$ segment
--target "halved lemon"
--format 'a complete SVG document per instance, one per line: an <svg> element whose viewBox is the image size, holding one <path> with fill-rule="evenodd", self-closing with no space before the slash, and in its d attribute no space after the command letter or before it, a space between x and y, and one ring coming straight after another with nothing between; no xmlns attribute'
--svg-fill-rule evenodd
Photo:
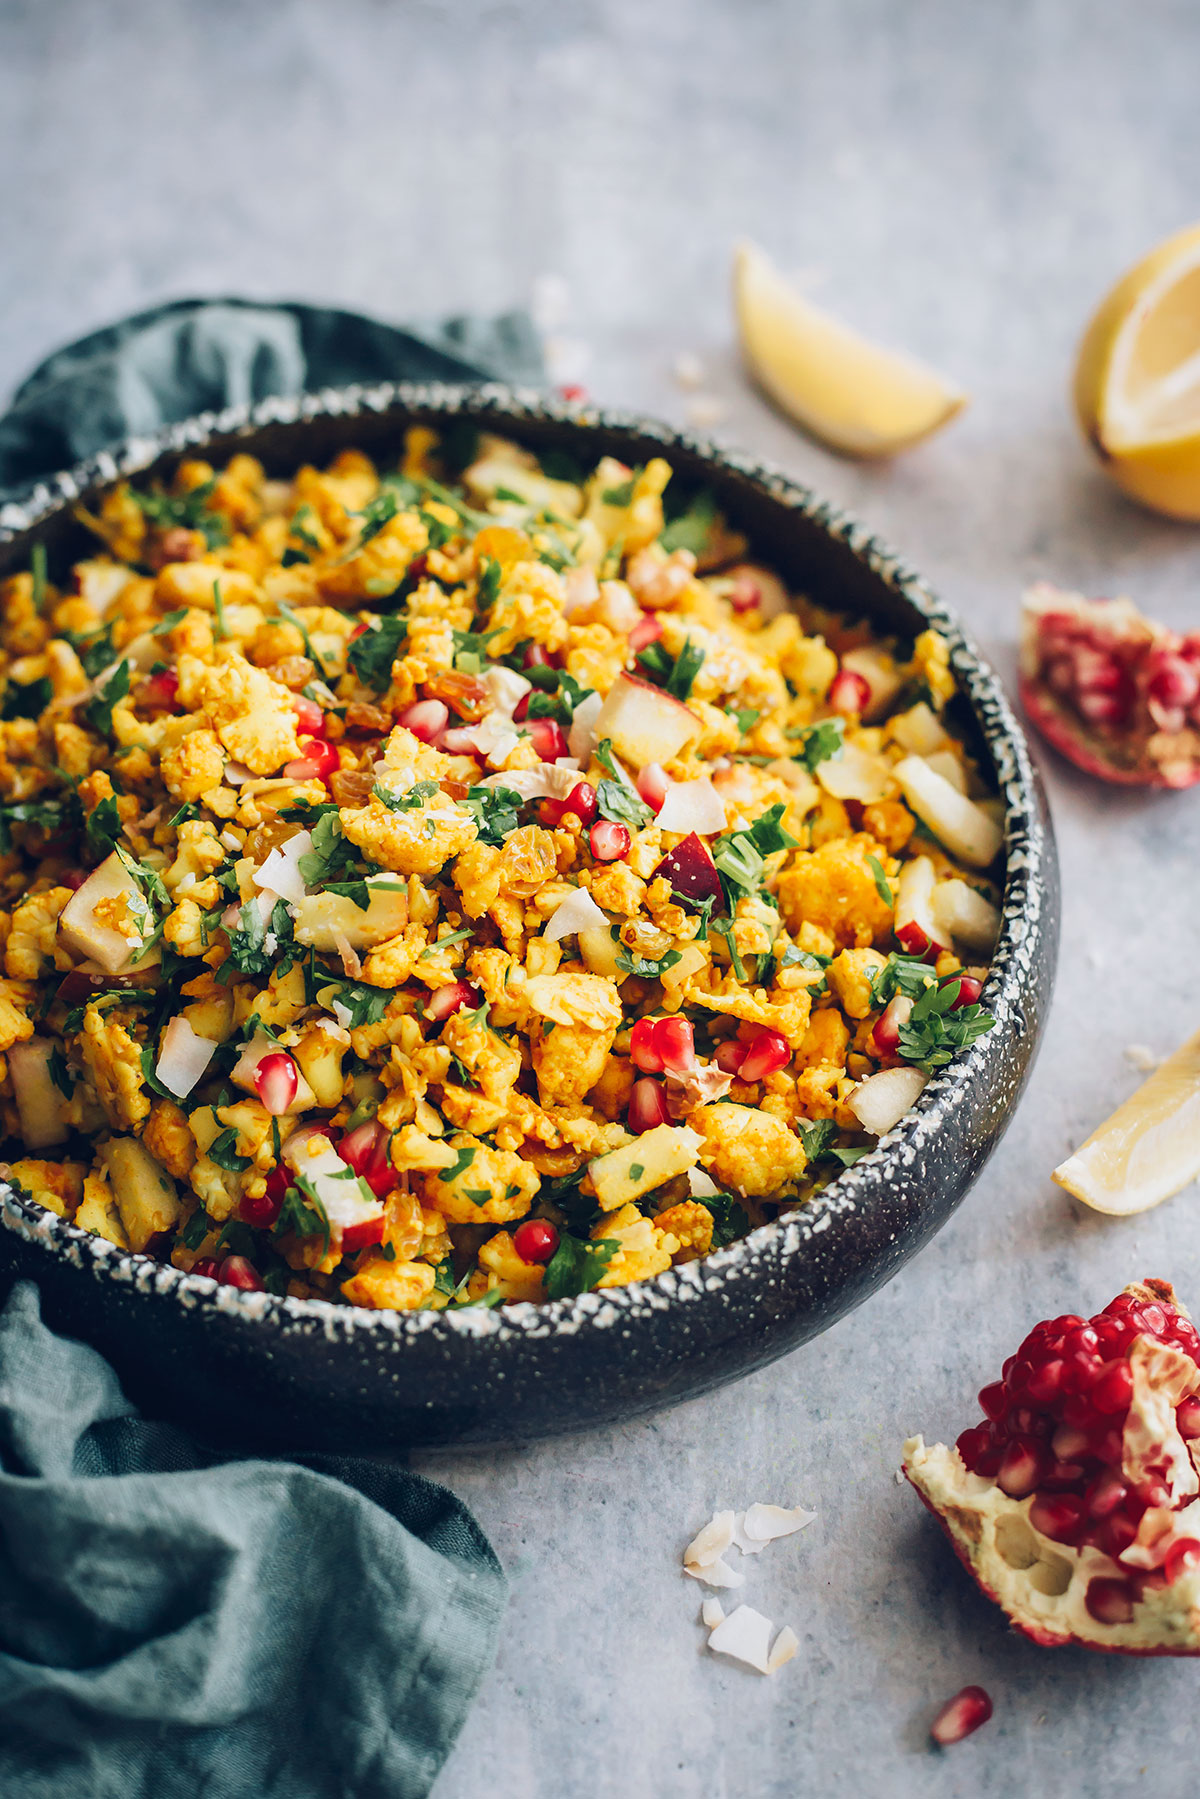
<svg viewBox="0 0 1200 1799"><path fill-rule="evenodd" d="M789 417L827 445L847 455L866 458L893 456L929 436L951 420L965 404L968 396L928 367L905 355L881 347L808 302L785 281L765 253L750 243L737 247L734 269L734 301L742 351L750 372L766 393Z"/></svg>
<svg viewBox="0 0 1200 1799"><path fill-rule="evenodd" d="M1125 275L1103 301L1086 330L1077 357L1073 396L1082 429L1108 472L1125 491L1152 510L1182 519L1200 519L1200 226L1192 226L1166 240Z"/></svg>
<svg viewBox="0 0 1200 1799"><path fill-rule="evenodd" d="M1092 1208L1112 1215L1131 1215L1147 1210L1175 1194L1200 1174L1200 1032L1165 1061L1083 1144L1070 1158L1053 1171L1052 1179Z"/></svg>

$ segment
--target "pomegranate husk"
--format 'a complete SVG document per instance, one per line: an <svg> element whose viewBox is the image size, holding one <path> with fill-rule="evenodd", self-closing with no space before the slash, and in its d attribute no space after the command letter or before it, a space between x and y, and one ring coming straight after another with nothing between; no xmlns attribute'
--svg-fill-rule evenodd
<svg viewBox="0 0 1200 1799"><path fill-rule="evenodd" d="M970 1473L958 1449L939 1444L927 1447L919 1435L906 1442L902 1472L948 1537L955 1554L984 1594L1004 1610L1014 1630L1043 1647L1079 1646L1107 1653L1143 1656L1192 1656L1200 1654L1200 1568L1185 1567L1168 1586L1154 1583L1171 1546L1200 1537L1200 1480L1193 1477L1198 1457L1191 1451L1183 1502L1174 1509L1147 1507L1130 1560L1117 1561L1092 1541L1076 1546L1048 1537L1033 1526L1029 1514L1040 1495L1035 1491L1011 1498L996 1480ZM1087 1609L1087 1589L1093 1580L1123 1582L1134 1590L1130 1617L1114 1623L1100 1621ZM1162 1365L1176 1372L1193 1359L1160 1338L1138 1332L1122 1353L1127 1364L1155 1365L1149 1351L1156 1347L1166 1352ZM1145 1454L1145 1434L1152 1413L1145 1407L1122 1414L1122 1458ZM1167 1281L1151 1280L1127 1287L1124 1293L1141 1305L1168 1306L1188 1317ZM1175 1389L1200 1394L1200 1369L1176 1381Z"/></svg>

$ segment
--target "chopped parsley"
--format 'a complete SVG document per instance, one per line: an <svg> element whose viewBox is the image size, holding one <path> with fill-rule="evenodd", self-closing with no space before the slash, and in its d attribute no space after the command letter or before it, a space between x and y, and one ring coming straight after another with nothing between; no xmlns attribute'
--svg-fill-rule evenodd
<svg viewBox="0 0 1200 1799"><path fill-rule="evenodd" d="M613 1258L622 1247L618 1239L583 1240L565 1232L560 1235L559 1245L546 1267L545 1278L546 1296L552 1300L574 1296L593 1289L598 1285Z"/></svg>
<svg viewBox="0 0 1200 1799"><path fill-rule="evenodd" d="M216 485L216 476L179 497L171 496L160 491L140 492L130 488L130 496L152 526L162 531L180 527L201 532L205 538L207 547L211 549L225 543L229 539L224 519L209 508L208 504Z"/></svg>
<svg viewBox="0 0 1200 1799"><path fill-rule="evenodd" d="M781 801L774 804L750 826L723 835L713 844L712 855L720 876L727 903L732 911L739 897L758 895L764 883L765 857L781 850L797 847L797 841L781 824L786 804Z"/></svg>
<svg viewBox="0 0 1200 1799"><path fill-rule="evenodd" d="M479 841L492 847L501 847L508 835L518 827L520 820L520 809L525 803L520 794L513 789L502 786L474 786L459 803L469 810L476 824Z"/></svg>
<svg viewBox="0 0 1200 1799"><path fill-rule="evenodd" d="M598 809L602 817L625 824L636 831L649 823L653 816L652 810L642 800L616 763L611 740L605 737L596 747L593 755L611 778L598 783L597 790Z"/></svg>
<svg viewBox="0 0 1200 1799"><path fill-rule="evenodd" d="M101 861L114 850L121 834L122 824L114 795L101 799L86 819L85 835L88 844Z"/></svg>
<svg viewBox="0 0 1200 1799"><path fill-rule="evenodd" d="M90 727L100 735L112 739L112 715L114 707L118 701L128 696L130 689L130 665L128 661L120 660L95 694L83 709L84 716Z"/></svg>
<svg viewBox="0 0 1200 1799"><path fill-rule="evenodd" d="M713 1227L712 1248L721 1248L745 1235L751 1229L751 1220L736 1196L725 1191L703 1198L702 1202L713 1216Z"/></svg>
<svg viewBox="0 0 1200 1799"><path fill-rule="evenodd" d="M400 647L407 636L407 622L402 616L394 615L380 621L378 625L367 629L350 644L347 653L347 663L363 685L381 694L390 686L392 666L400 652Z"/></svg>
<svg viewBox="0 0 1200 1799"><path fill-rule="evenodd" d="M688 637L676 658L671 657L660 641L653 642L637 653L636 660L646 677L681 701L687 701L696 676L705 659L705 652Z"/></svg>
<svg viewBox="0 0 1200 1799"><path fill-rule="evenodd" d="M867 861L872 873L876 890L882 902L889 908L894 908L895 902L893 892L881 863L876 855L868 855Z"/></svg>
<svg viewBox="0 0 1200 1799"><path fill-rule="evenodd" d="M669 521L657 540L668 553L678 549L688 549L699 557L707 546L718 513L714 497L707 489L696 494L687 507Z"/></svg>
<svg viewBox="0 0 1200 1799"><path fill-rule="evenodd" d="M402 793L397 793L376 782L372 790L373 795L390 811L405 812L419 810L424 803L439 793L439 783L432 780L418 781Z"/></svg>
<svg viewBox="0 0 1200 1799"><path fill-rule="evenodd" d="M822 762L840 757L844 749L844 725L841 718L827 718L802 730L799 737L799 746L793 753L793 760L801 762L809 774L813 774Z"/></svg>
<svg viewBox="0 0 1200 1799"><path fill-rule="evenodd" d="M475 1147L467 1145L458 1149L455 1163L450 1167L439 1171L438 1177L439 1181L448 1183L454 1180L471 1166L475 1158Z"/></svg>
<svg viewBox="0 0 1200 1799"><path fill-rule="evenodd" d="M236 1148L239 1133L232 1127L227 1127L211 1143L207 1152L209 1159L222 1169L228 1172L238 1173L243 1172L252 1165L252 1158L238 1154Z"/></svg>
<svg viewBox="0 0 1200 1799"><path fill-rule="evenodd" d="M9 682L0 705L0 720L36 719L53 697L53 686L49 677L42 677L27 683Z"/></svg>
<svg viewBox="0 0 1200 1799"><path fill-rule="evenodd" d="M958 1050L969 1045L994 1027L996 1020L977 1003L956 1007L961 977L956 973L937 981L931 981L914 1004L909 1019L899 1027L898 1053L907 1062L931 1072L947 1064Z"/></svg>

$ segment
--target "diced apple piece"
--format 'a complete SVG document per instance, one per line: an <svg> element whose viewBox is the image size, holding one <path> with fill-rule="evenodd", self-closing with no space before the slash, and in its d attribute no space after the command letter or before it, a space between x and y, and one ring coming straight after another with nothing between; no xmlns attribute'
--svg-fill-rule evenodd
<svg viewBox="0 0 1200 1799"><path fill-rule="evenodd" d="M860 1083L849 1096L847 1103L866 1131L875 1136L883 1136L895 1126L917 1100L929 1077L923 1070L909 1066L884 1069Z"/></svg>
<svg viewBox="0 0 1200 1799"><path fill-rule="evenodd" d="M328 1138L318 1132L298 1131L283 1144L283 1159L296 1175L303 1178L326 1213L336 1244L344 1254L382 1241L386 1217L386 1204L337 1154Z"/></svg>
<svg viewBox="0 0 1200 1799"><path fill-rule="evenodd" d="M990 953L998 937L1001 921L1000 912L987 898L960 878L950 878L937 883L933 890L931 902L932 913L940 935L977 953Z"/></svg>
<svg viewBox="0 0 1200 1799"><path fill-rule="evenodd" d="M617 754L637 769L674 759L687 744L701 733L701 721L679 700L640 678L622 673L614 682L596 719L595 729L597 742L609 737Z"/></svg>
<svg viewBox="0 0 1200 1799"><path fill-rule="evenodd" d="M618 956L622 949L621 943L613 938L611 926L607 923L579 933L577 938L580 954L590 972L619 981L625 978L625 972L619 967Z"/></svg>
<svg viewBox="0 0 1200 1799"><path fill-rule="evenodd" d="M688 1126L673 1126L663 1124L638 1136L634 1142L600 1157L589 1165L589 1172L601 1209L608 1213L685 1172L696 1164L703 1139Z"/></svg>
<svg viewBox="0 0 1200 1799"><path fill-rule="evenodd" d="M865 805L875 804L895 790L891 767L885 759L852 742L845 742L839 754L827 758L817 765L816 776L821 788L838 800L853 800Z"/></svg>
<svg viewBox="0 0 1200 1799"><path fill-rule="evenodd" d="M68 1130L63 1115L63 1096L50 1074L49 1061L54 1046L46 1040L35 1036L23 1042L14 1044L7 1055L23 1143L28 1150L36 1150L60 1143L68 1136Z"/></svg>
<svg viewBox="0 0 1200 1799"><path fill-rule="evenodd" d="M319 1023L306 1032L290 1053L298 1066L304 1079L312 1089L317 1106L323 1109L335 1110L341 1102L343 1085L342 1062L349 1048L348 1035L344 1030L329 1030Z"/></svg>
<svg viewBox="0 0 1200 1799"><path fill-rule="evenodd" d="M398 935L409 922L407 886L397 875L382 875L369 879L370 899L367 909L357 907L350 896L319 893L307 896L292 907L296 942L323 952L335 952L340 938L355 950L373 947Z"/></svg>
<svg viewBox="0 0 1200 1799"><path fill-rule="evenodd" d="M936 872L932 860L925 856L918 856L902 865L896 884L895 934L907 954L933 960L936 954L950 946L950 935L939 929L931 904L936 880Z"/></svg>
<svg viewBox="0 0 1200 1799"><path fill-rule="evenodd" d="M73 895L60 916L59 935L65 946L80 956L93 960L106 974L113 975L128 971L142 952L142 939L131 939L122 932L96 920L95 911L102 901L124 899L130 903L130 923L136 922L146 905L137 884L115 850L91 874Z"/></svg>
<svg viewBox="0 0 1200 1799"><path fill-rule="evenodd" d="M173 1180L137 1139L120 1136L111 1140L102 1151L103 1163L111 1185L115 1202L131 1247L140 1252L156 1234L174 1228L182 1215L182 1209Z"/></svg>
<svg viewBox="0 0 1200 1799"><path fill-rule="evenodd" d="M965 794L967 790L966 772L960 759L950 749L942 749L923 757L928 766L945 779L959 792Z"/></svg>
<svg viewBox="0 0 1200 1799"><path fill-rule="evenodd" d="M868 684L870 697L861 715L864 722L870 723L877 721L885 715L904 686L904 678L890 653L876 646L865 646L847 651L841 658L842 667L856 673Z"/></svg>
<svg viewBox="0 0 1200 1799"><path fill-rule="evenodd" d="M673 893L686 905L700 907L707 898L720 899L722 892L718 872L710 852L700 837L692 832L662 859L655 869L653 878L663 877L670 883Z"/></svg>
<svg viewBox="0 0 1200 1799"><path fill-rule="evenodd" d="M908 756L895 766L894 773L906 801L922 821L953 855L975 867L985 868L992 863L1003 845L1003 831L983 808L959 792L920 757Z"/></svg>
<svg viewBox="0 0 1200 1799"><path fill-rule="evenodd" d="M890 733L896 743L911 754L927 756L945 748L949 740L948 735L937 716L926 702L922 701L890 720Z"/></svg>
<svg viewBox="0 0 1200 1799"><path fill-rule="evenodd" d="M245 1048L230 1073L231 1081L250 1093L257 1095L255 1076L259 1062L268 1055L280 1053L280 1045L261 1031L257 1031ZM310 1084L297 1069L297 1092L287 1110L289 1114L313 1108L318 1103Z"/></svg>

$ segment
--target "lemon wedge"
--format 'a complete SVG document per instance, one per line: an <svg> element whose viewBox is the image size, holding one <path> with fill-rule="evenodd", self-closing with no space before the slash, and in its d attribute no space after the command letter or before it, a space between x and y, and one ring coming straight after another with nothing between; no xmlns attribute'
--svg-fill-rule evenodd
<svg viewBox="0 0 1200 1799"><path fill-rule="evenodd" d="M1182 519L1200 519L1200 226L1193 226L1167 239L1125 275L1101 303L1086 331L1077 356L1073 395L1081 426L1107 472L1125 491L1152 510Z"/></svg>
<svg viewBox="0 0 1200 1799"><path fill-rule="evenodd" d="M758 247L743 243L735 253L734 302L742 352L751 374L764 391L790 418L835 450L861 458L890 457L912 446L947 424L965 405L967 396L926 366L872 342L800 297Z"/></svg>
<svg viewBox="0 0 1200 1799"><path fill-rule="evenodd" d="M1200 1032L1165 1061L1070 1158L1053 1171L1052 1179L1095 1210L1112 1215L1132 1215L1149 1209L1175 1194L1200 1174Z"/></svg>

